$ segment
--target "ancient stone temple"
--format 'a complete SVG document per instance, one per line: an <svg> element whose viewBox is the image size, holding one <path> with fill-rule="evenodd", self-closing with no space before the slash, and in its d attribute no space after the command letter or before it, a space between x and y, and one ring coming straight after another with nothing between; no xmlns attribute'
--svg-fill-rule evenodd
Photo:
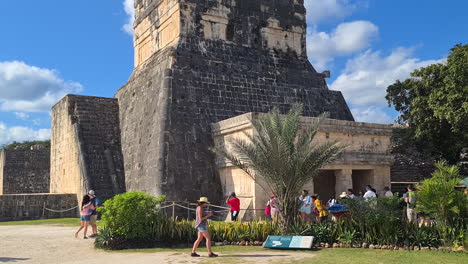
<svg viewBox="0 0 468 264"><path fill-rule="evenodd" d="M341 92L329 90L324 79L327 74L318 73L309 62L306 53L306 11L302 0L135 0L136 20L134 25L135 69L129 81L116 94L119 104L126 183L127 190L141 190L156 194L166 194L172 200L194 199L202 195L209 195L212 200L221 200L220 181L216 171L214 156L207 148L213 144L210 124L249 112L268 112L275 106L286 112L294 102L304 104L305 116L316 116L323 112L329 112L332 119L354 121Z"/></svg>
<svg viewBox="0 0 468 264"><path fill-rule="evenodd" d="M331 141L337 141L346 147L340 158L322 168L317 176L303 187L312 194L319 194L321 200L326 201L333 196L337 198L341 193L351 189L357 194L361 191L365 191L365 185L371 185L377 190L379 194L383 195L383 188L390 185L390 176L393 159L391 152L391 145L392 125L386 125L328 119L323 121L312 144L321 144ZM265 188L259 183L259 179L254 180L240 169L234 166L222 158L217 158L216 163L224 192L235 191L238 197L243 201L242 208L251 210L242 210L239 217L246 219L250 219L264 216L263 210L271 194L265 192ZM262 114L254 113L249 113L218 122L211 126L215 144L219 149L230 150L230 139L235 138L246 139L245 134L255 133L252 127L252 120L262 118ZM302 117L301 122L302 129L309 127L318 119L313 117Z"/></svg>

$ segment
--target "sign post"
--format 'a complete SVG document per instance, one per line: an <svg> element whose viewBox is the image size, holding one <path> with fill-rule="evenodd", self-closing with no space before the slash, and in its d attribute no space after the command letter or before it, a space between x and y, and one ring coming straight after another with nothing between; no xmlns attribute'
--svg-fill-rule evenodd
<svg viewBox="0 0 468 264"><path fill-rule="evenodd" d="M312 246L314 236L271 236L270 234L264 244L264 248L271 248L292 249L310 249Z"/></svg>

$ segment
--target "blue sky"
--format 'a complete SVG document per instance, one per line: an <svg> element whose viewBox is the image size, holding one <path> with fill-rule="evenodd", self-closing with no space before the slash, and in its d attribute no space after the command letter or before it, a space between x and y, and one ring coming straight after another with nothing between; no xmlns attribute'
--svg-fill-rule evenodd
<svg viewBox="0 0 468 264"><path fill-rule="evenodd" d="M24 1L0 1L0 145L14 141L50 138L50 107L67 93L112 97L117 89L127 81L133 69L133 49L131 31L132 0L90 0L70 1L48 0L28 0ZM331 89L342 91L357 121L391 123L396 119L397 113L387 107L384 97L386 87L398 79L406 79L414 69L438 62L443 62L450 48L459 43L466 43L468 39L466 20L468 1L376 0L304 0L308 11L308 57L319 72L328 69L332 71L332 78L328 80Z"/></svg>

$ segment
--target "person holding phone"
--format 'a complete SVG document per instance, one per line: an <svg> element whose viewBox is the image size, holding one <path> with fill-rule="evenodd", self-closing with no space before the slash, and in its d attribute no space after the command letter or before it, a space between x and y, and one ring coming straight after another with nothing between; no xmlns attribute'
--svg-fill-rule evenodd
<svg viewBox="0 0 468 264"><path fill-rule="evenodd" d="M218 255L213 253L211 247L211 238L208 229L207 223L207 219L213 216L213 212L205 213L204 208L208 206L209 202L207 197L201 197L200 200L197 200L196 217L195 227L198 231L198 237L193 246L191 254L192 257L200 257L200 255L196 253L197 248L205 237L206 243L206 247L210 257L217 257Z"/></svg>

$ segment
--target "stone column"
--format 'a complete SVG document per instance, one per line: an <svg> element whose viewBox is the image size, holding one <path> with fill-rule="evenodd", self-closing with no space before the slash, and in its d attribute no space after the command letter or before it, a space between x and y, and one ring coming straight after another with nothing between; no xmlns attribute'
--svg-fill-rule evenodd
<svg viewBox="0 0 468 264"><path fill-rule="evenodd" d="M336 180L335 191L336 199L343 192L347 191L347 189L351 189L353 188L352 175L352 169L344 168L345 169L335 170L335 174Z"/></svg>
<svg viewBox="0 0 468 264"><path fill-rule="evenodd" d="M373 171L373 186L377 191L379 195L383 195L383 188L386 187L390 187L391 185L391 177L390 166L376 166L374 170Z"/></svg>

